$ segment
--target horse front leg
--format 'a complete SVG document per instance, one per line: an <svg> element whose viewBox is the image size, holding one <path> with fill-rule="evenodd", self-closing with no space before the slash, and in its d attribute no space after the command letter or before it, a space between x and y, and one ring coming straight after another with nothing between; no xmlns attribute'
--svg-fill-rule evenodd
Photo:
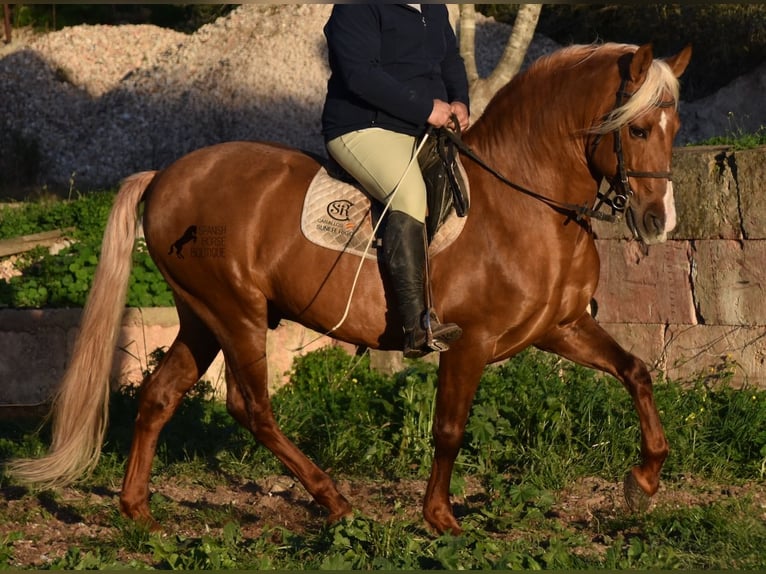
<svg viewBox="0 0 766 574"><path fill-rule="evenodd" d="M632 511L644 511L648 508L651 498L659 488L661 468L668 455L669 448L654 400L652 378L644 362L624 349L589 315L585 314L572 324L557 329L537 345L541 349L552 352L577 363L609 373L621 381L632 398L638 415L641 433L641 464L632 468L626 477L624 485L626 501Z"/></svg>
<svg viewBox="0 0 766 574"><path fill-rule="evenodd" d="M478 386L485 362L474 358L469 358L466 353L458 354L458 349L453 350L440 354L439 378L434 421L432 430L434 442L434 459L423 505L423 514L426 521L439 533L450 532L455 535L460 533L461 529L454 515L449 496L449 488L455 461L462 443L466 424L476 390Z"/></svg>

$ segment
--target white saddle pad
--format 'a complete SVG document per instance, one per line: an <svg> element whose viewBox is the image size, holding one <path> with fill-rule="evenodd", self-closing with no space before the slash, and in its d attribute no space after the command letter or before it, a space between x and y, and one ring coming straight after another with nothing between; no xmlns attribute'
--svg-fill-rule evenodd
<svg viewBox="0 0 766 574"><path fill-rule="evenodd" d="M320 168L310 185L305 198L301 220L301 230L307 239L320 246L376 260L378 246L377 241L371 239L373 232L373 212L376 220L383 207L373 210L370 198L356 186L331 177L324 168ZM429 247L429 255L434 255L445 248L457 238L465 225L466 217L458 217L453 209L447 218L437 231Z"/></svg>

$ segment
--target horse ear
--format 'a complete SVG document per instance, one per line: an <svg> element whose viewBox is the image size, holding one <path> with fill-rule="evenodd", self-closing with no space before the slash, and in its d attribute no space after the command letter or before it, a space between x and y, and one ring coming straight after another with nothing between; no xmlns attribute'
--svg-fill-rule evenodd
<svg viewBox="0 0 766 574"><path fill-rule="evenodd" d="M687 67L689 63L692 53L692 48L691 44L687 44L683 49L683 50L674 56L665 59L665 61L669 66L677 78L681 76Z"/></svg>
<svg viewBox="0 0 766 574"><path fill-rule="evenodd" d="M629 77L632 83L639 85L642 83L653 60L653 52L651 44L644 44L637 49L631 60L629 70Z"/></svg>

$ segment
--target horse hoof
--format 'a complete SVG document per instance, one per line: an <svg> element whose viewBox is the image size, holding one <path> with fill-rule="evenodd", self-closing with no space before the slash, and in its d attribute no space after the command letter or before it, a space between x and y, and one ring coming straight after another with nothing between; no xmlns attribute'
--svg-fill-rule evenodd
<svg viewBox="0 0 766 574"><path fill-rule="evenodd" d="M151 532L158 532L162 531L162 526L154 519L149 510L148 505L143 505L139 508L135 508L121 501L120 506L120 511L123 516L132 521L139 527L147 530Z"/></svg>
<svg viewBox="0 0 766 574"><path fill-rule="evenodd" d="M327 524L333 524L341 521L342 520L348 520L353 519L354 515L354 511L350 505L336 512L332 512L326 519Z"/></svg>
<svg viewBox="0 0 766 574"><path fill-rule="evenodd" d="M643 491L632 472L629 471L624 480L624 494L626 502L631 512L638 513L646 513L651 504L652 498Z"/></svg>
<svg viewBox="0 0 766 574"><path fill-rule="evenodd" d="M426 521L438 535L449 534L454 536L458 536L462 534L462 529L452 514L450 514L439 519L434 516L426 516Z"/></svg>
<svg viewBox="0 0 766 574"><path fill-rule="evenodd" d="M163 531L161 524L154 519L151 515L143 515L131 518L133 521L139 528L144 529L152 533L158 533Z"/></svg>

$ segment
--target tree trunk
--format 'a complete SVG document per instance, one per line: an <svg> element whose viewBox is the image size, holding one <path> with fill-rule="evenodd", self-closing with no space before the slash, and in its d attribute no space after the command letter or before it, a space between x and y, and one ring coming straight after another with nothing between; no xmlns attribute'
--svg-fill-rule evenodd
<svg viewBox="0 0 766 574"><path fill-rule="evenodd" d="M11 13L9 4L5 3L3 5L3 9L4 17L3 15L4 23L4 42L7 44L11 43L12 39Z"/></svg>
<svg viewBox="0 0 766 574"><path fill-rule="evenodd" d="M487 78L480 78L477 69L475 53L475 40L476 16L474 4L460 4L460 50L465 62L470 88L471 110L472 122L479 117L493 95L512 78L520 69L529 46L533 38L543 4L521 4L518 11L511 34L503 54L495 69Z"/></svg>
<svg viewBox="0 0 766 574"><path fill-rule="evenodd" d="M469 86L473 86L479 79L476 60L475 44L476 12L473 4L460 4L459 48L465 63Z"/></svg>

